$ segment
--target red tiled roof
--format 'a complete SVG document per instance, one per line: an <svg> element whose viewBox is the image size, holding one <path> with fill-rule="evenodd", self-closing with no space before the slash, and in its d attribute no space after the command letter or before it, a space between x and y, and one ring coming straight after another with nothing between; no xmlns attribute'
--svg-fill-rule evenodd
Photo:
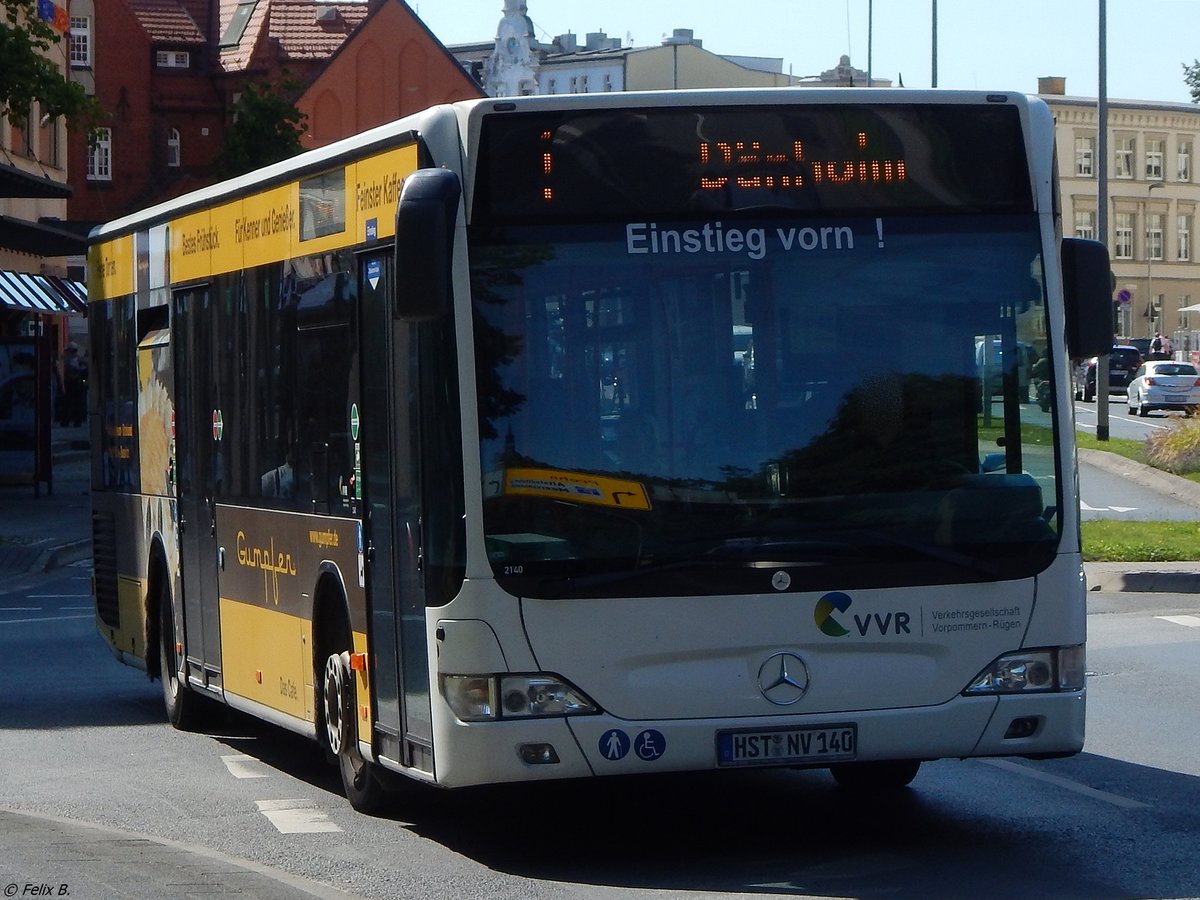
<svg viewBox="0 0 1200 900"><path fill-rule="evenodd" d="M204 44L206 39L188 12L175 0L129 0L130 8L141 25L152 41L179 44Z"/></svg>
<svg viewBox="0 0 1200 900"><path fill-rule="evenodd" d="M289 59L316 59L328 57L340 47L347 37L368 15L368 4L363 2L315 3L310 0L270 0L269 37L276 40Z"/></svg>
<svg viewBox="0 0 1200 900"><path fill-rule="evenodd" d="M323 59L333 54L369 13L369 5L365 2L314 2L310 0L259 0L237 47L223 48L220 54L221 65L227 71L238 71L248 66L255 47L264 36L275 42L286 60L306 60ZM219 18L222 33L232 18L239 0L221 0Z"/></svg>

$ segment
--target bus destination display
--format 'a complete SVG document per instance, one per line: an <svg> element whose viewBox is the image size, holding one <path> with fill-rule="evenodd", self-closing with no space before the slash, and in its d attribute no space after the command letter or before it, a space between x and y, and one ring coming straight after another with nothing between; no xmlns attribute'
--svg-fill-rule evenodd
<svg viewBox="0 0 1200 900"><path fill-rule="evenodd" d="M572 111L495 115L485 118L476 206L476 221L501 222L723 212L902 210L917 212L1026 212L1032 209L1031 190L1018 112L1014 106L942 105L920 107L890 104L861 107L833 105Z"/></svg>

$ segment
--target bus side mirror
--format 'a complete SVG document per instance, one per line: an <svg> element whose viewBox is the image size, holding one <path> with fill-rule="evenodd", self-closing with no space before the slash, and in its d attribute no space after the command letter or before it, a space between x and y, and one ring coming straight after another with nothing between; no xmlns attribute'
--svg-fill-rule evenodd
<svg viewBox="0 0 1200 900"><path fill-rule="evenodd" d="M450 311L452 292L452 251L461 186L458 176L446 168L417 169L403 180L397 209L395 243L395 315L403 320L416 321L435 319Z"/></svg>
<svg viewBox="0 0 1200 900"><path fill-rule="evenodd" d="M1064 238L1062 242L1061 255L1068 352L1074 358L1107 355L1113 346L1112 309L1112 276L1107 248L1100 242L1088 239Z"/></svg>

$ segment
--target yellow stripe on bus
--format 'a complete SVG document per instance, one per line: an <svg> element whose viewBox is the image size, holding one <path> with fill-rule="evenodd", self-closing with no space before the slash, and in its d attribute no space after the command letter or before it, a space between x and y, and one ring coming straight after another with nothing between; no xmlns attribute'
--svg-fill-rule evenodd
<svg viewBox="0 0 1200 900"><path fill-rule="evenodd" d="M316 722L312 656L312 621L273 609L222 598L220 602L221 659L223 686L227 692L310 722ZM368 676L366 671L353 672L357 690L356 711L360 735L369 740L372 724ZM365 633L355 632L352 636L354 652L365 654L368 645Z"/></svg>
<svg viewBox="0 0 1200 900"><path fill-rule="evenodd" d="M90 247L88 253L88 300L93 301L110 299L131 294L134 289L134 264L133 235L127 235Z"/></svg>
<svg viewBox="0 0 1200 900"><path fill-rule="evenodd" d="M252 700L262 705L308 721L315 721L313 700L312 629L310 621L270 609L220 598L221 661L223 686L227 692Z"/></svg>

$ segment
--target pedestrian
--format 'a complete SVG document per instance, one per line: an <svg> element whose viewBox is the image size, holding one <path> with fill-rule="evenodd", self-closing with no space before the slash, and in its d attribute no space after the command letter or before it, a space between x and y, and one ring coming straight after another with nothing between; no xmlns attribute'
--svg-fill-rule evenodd
<svg viewBox="0 0 1200 900"><path fill-rule="evenodd" d="M62 421L64 425L81 425L86 419L87 362L79 354L77 344L73 340L66 345L64 367L64 397Z"/></svg>
<svg viewBox="0 0 1200 900"><path fill-rule="evenodd" d="M1161 339L1161 351L1165 358L1171 358L1172 352L1172 345L1168 336L1163 335Z"/></svg>

